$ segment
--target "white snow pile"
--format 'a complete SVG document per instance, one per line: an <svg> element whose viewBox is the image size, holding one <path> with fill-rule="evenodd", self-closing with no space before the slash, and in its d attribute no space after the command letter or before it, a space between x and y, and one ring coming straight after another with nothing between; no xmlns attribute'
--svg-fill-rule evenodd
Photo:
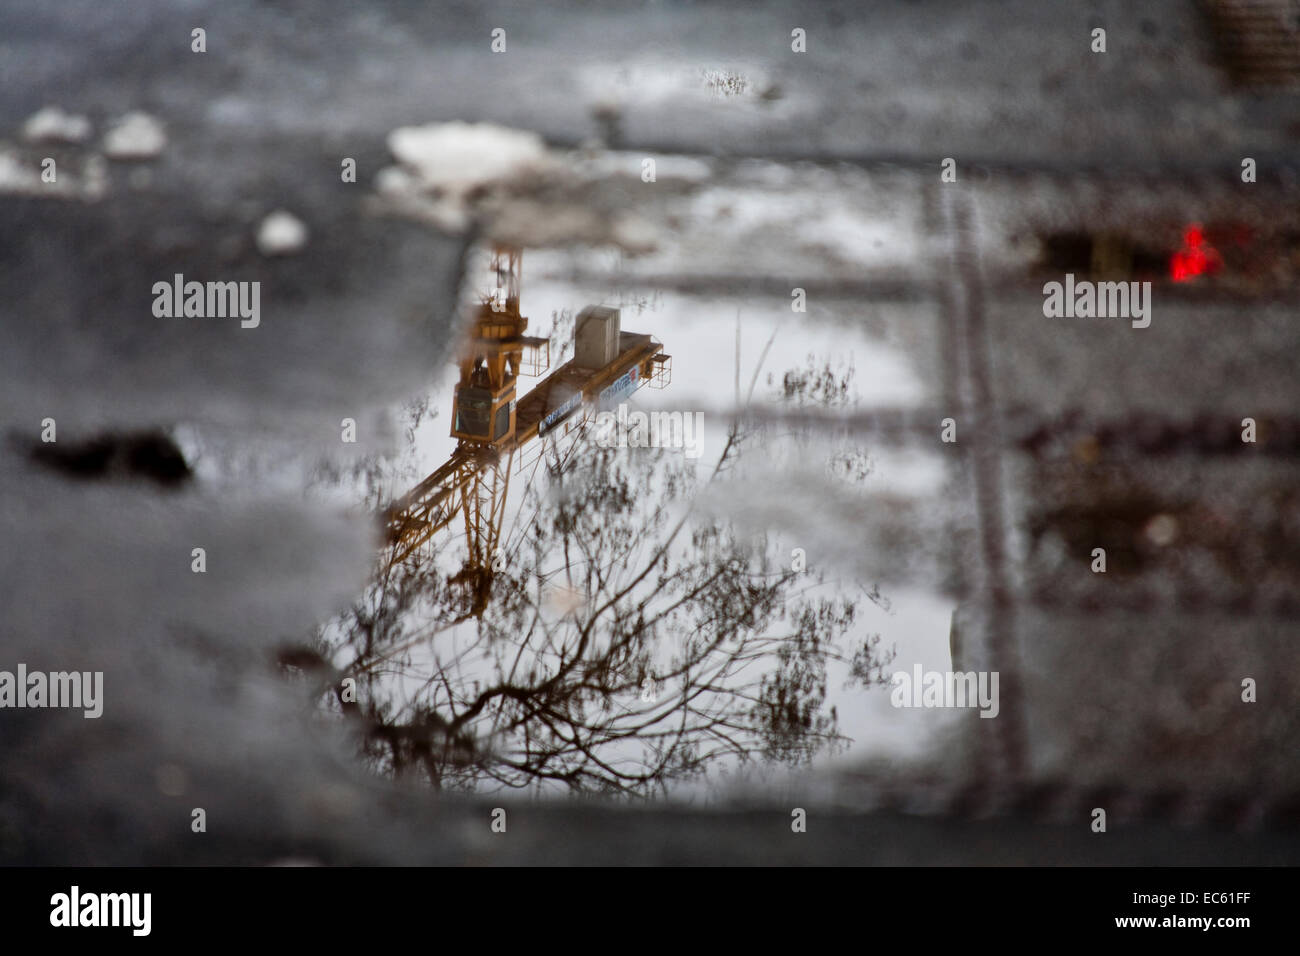
<svg viewBox="0 0 1300 956"><path fill-rule="evenodd" d="M103 146L105 154L113 159L126 160L151 159L160 155L167 142L165 131L159 121L146 113L135 111L123 116L105 136Z"/></svg>
<svg viewBox="0 0 1300 956"><path fill-rule="evenodd" d="M399 166L382 169L376 179L376 188L383 198L449 232L462 232L468 227L473 214L471 206L487 192L507 190L533 180L553 168L545 144L537 134L486 123L473 124L457 122L395 128L386 141Z"/></svg>
<svg viewBox="0 0 1300 956"><path fill-rule="evenodd" d="M456 122L395 128L386 141L398 164L381 170L375 180L379 208L382 212L417 218L447 232L464 232L475 219L492 240L527 247L562 245L573 243L612 244L634 253L655 248L655 231L645 222L621 208L609 209L610 202L593 202L604 181L615 178L605 169L584 176L577 155L550 151L539 134L488 123Z"/></svg>
<svg viewBox="0 0 1300 956"><path fill-rule="evenodd" d="M301 220L285 210L276 210L267 216L261 223L256 238L257 249L265 256L274 256L289 255L299 252L305 247L308 237L308 228Z"/></svg>
<svg viewBox="0 0 1300 956"><path fill-rule="evenodd" d="M462 196L478 187L513 179L544 169L547 164L547 149L541 137L535 133L484 123L452 122L394 129L388 136L388 146L397 160L415 174L424 187Z"/></svg>
<svg viewBox="0 0 1300 956"><path fill-rule="evenodd" d="M30 142L52 142L81 143L91 136L91 123L86 117L68 113L55 105L40 110L27 119L22 128L23 138Z"/></svg>
<svg viewBox="0 0 1300 956"><path fill-rule="evenodd" d="M78 160L61 161L49 169L54 178L50 180L44 178L44 158L39 166L34 158L24 156L0 143L0 195L22 195L64 200L98 201L106 195L108 184L107 171L102 157L94 155Z"/></svg>

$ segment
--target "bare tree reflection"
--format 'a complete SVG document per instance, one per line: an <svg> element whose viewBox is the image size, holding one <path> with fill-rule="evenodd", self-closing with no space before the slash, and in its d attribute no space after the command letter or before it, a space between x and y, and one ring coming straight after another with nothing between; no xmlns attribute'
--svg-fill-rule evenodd
<svg viewBox="0 0 1300 956"><path fill-rule="evenodd" d="M803 368L790 368L784 373L781 383L774 391L774 397L788 405L799 407L820 407L826 409L849 406L856 401L853 386L856 369L851 356L846 363L842 358L834 368L828 358L819 361L815 355L808 354ZM774 385L774 378L770 373L766 379L769 386Z"/></svg>
<svg viewBox="0 0 1300 956"><path fill-rule="evenodd" d="M398 774L420 772L439 788L559 786L581 791L646 794L722 761L762 759L797 764L846 742L826 701L828 662L845 661L855 682L883 684L886 659L875 636L845 648L857 602L816 595L817 578L774 565L765 540L742 539L725 523L703 519L689 503L737 455L741 436L733 427L717 465L703 477L674 450L578 447L565 468L554 468L528 488L480 618L474 614L474 583L447 577L456 557L420 555L383 571L349 613L321 634L325 654L360 685L355 704L334 686L337 703L362 722L366 754L378 768Z"/></svg>

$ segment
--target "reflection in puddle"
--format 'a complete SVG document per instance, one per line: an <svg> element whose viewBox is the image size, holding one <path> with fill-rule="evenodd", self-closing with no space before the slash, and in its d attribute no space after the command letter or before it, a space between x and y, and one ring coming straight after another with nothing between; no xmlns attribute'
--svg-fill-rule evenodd
<svg viewBox="0 0 1300 956"><path fill-rule="evenodd" d="M876 749L907 749L923 736L909 720L887 714L886 668L895 656L897 623L935 646L926 650L906 640L907 659L945 668L949 608L933 595L908 592L898 608L818 537L761 511L781 508L781 480L837 496L857 510L881 484L875 456L840 431L749 416L750 409L847 411L862 401L855 354L844 352L842 332L828 336L842 348L817 351L818 335L800 329L800 361L778 344L780 325L774 322L760 354L746 349L740 327L714 321L707 332L730 337L730 350L700 347L701 336L666 318L662 295L585 295L570 287L552 315L555 338L531 337L520 309L520 259L502 249L491 258L498 287L473 303L474 323L450 390L413 407L412 454L447 457L385 511L388 545L376 576L359 602L322 632L334 666L358 682L356 698L339 690L336 702L364 726L365 754L384 772L419 774L440 788L527 788L647 794L752 764L798 765L842 753L861 739ZM678 442L614 441L597 424L619 405L626 420L705 421L702 458ZM866 340L852 343L867 359L866 392L914 402L921 393L896 355ZM639 386L671 383L666 346L636 324L672 345L679 381L656 402ZM914 461L895 473L934 487L937 465ZM451 406L450 436L427 441L430 415ZM529 389L519 381L524 371L547 372L539 354L560 363ZM542 297L525 296L529 311L559 299L553 280ZM571 311L583 297L612 304ZM750 368L718 363L731 350Z"/></svg>

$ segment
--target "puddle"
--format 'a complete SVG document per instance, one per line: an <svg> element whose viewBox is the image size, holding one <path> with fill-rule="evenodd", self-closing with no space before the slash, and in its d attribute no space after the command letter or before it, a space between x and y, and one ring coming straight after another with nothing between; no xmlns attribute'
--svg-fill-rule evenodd
<svg viewBox="0 0 1300 956"><path fill-rule="evenodd" d="M604 284L564 279L585 259L577 252L524 253L520 312L529 318L527 335L550 336L550 369L515 385L519 408L531 390L575 357L575 315L590 304L618 309L623 336L652 335L671 358L671 382L661 389L643 387L577 413L497 463L509 491L462 484L438 530L394 566L381 561L376 579L354 609L323 630L334 668L358 679L360 709L369 728L364 751L377 769L429 778L439 787L706 796L745 769L922 753L945 721L890 706L887 679L892 660L947 671L952 604L937 567L895 590L863 570L890 562L862 558L890 541L886 522L861 520L872 511L915 509L942 494L948 476L938 453L883 446L854 433L849 416L878 409L917 410L933 397L906 349L871 325L817 320L767 296L699 296L630 284L615 271ZM405 437L400 457L382 464L379 485L351 486L367 502L397 499L464 449L450 433L457 371L449 362L432 390L389 412ZM666 447L640 447L639 433L623 424L639 416L674 415L698 426L664 433ZM466 309L485 298L467 282Z"/></svg>

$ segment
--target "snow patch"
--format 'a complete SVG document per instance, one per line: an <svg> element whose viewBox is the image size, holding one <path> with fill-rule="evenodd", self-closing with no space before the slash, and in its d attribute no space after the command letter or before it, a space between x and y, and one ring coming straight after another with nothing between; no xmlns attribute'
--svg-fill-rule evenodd
<svg viewBox="0 0 1300 956"><path fill-rule="evenodd" d="M284 210L276 210L267 216L261 223L256 238L256 244L260 252L265 256L288 255L297 253L305 247L309 233L307 226L301 220Z"/></svg>
<svg viewBox="0 0 1300 956"><path fill-rule="evenodd" d="M65 112L57 106L50 106L42 109L27 119L22 128L23 138L31 142L55 142L78 143L84 142L91 134L91 123L86 117Z"/></svg>
<svg viewBox="0 0 1300 956"><path fill-rule="evenodd" d="M61 162L55 168L58 177L51 183L42 179L43 169L10 150L0 148L0 195L7 194L35 196L54 199L96 201L103 198L107 193L108 179L103 156L92 155L85 159L78 170L75 162Z"/></svg>
<svg viewBox="0 0 1300 956"><path fill-rule="evenodd" d="M166 134L160 122L146 113L134 111L121 118L104 137L104 151L110 158L122 160L151 159L160 155L167 143Z"/></svg>
<svg viewBox="0 0 1300 956"><path fill-rule="evenodd" d="M401 127L388 134L389 149L399 161L415 173L423 186L462 196L477 187L498 181L511 179L537 170L545 164L547 152L544 142L537 134L486 123L475 124L453 122L413 127Z"/></svg>
<svg viewBox="0 0 1300 956"><path fill-rule="evenodd" d="M0 152L0 193L34 193L39 190L41 183L39 170L28 167L15 156L5 152Z"/></svg>

